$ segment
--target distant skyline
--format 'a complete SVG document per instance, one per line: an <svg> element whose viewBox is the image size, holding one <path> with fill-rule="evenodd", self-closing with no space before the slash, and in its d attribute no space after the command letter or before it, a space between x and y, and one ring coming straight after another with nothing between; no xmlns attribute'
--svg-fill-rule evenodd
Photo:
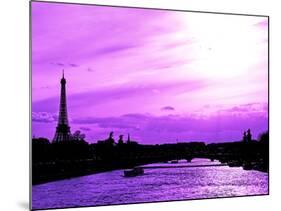
<svg viewBox="0 0 281 211"><path fill-rule="evenodd" d="M114 131L115 141L121 133L126 138L129 132L132 139L142 144L156 144L189 141L219 142L226 141L237 141L242 139L243 131L251 128L254 138L268 129L268 18L262 17L186 12L79 5L54 3L32 2L32 134L37 137L45 137L52 140L57 122L62 71L65 70L67 100L69 121L72 133L78 130L85 134L88 143L107 138L110 131Z"/></svg>

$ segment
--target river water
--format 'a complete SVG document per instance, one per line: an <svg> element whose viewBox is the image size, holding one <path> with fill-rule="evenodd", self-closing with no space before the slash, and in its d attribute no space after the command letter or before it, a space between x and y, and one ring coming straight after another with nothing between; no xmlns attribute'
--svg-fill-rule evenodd
<svg viewBox="0 0 281 211"><path fill-rule="evenodd" d="M239 167L217 166L211 166L209 167L177 168L167 168L145 169L144 175L127 178L123 177L123 170L118 170L90 175L38 185L32 186L32 205L33 209L72 207L81 206L91 206L117 204L175 200L206 198L268 194L268 174L252 170L246 171ZM193 159L191 163L186 163L186 161L181 161L177 164L150 164L146 166L173 165L198 165L219 164L219 161L212 162L206 159Z"/></svg>

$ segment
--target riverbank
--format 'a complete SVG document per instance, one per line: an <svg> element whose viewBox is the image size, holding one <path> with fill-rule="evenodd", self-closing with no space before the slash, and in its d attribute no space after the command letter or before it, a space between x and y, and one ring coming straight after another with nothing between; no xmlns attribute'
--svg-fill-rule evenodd
<svg viewBox="0 0 281 211"><path fill-rule="evenodd" d="M150 163L143 163L122 165L120 164L115 166L103 163L98 163L91 160L81 160L77 161L65 161L44 163L38 164L33 167L34 168L32 180L32 185L44 184L45 183L83 176L110 171L117 170L132 168L138 165L152 164ZM234 160L218 159L221 163L222 166L226 165L230 167L241 167L245 170L254 170L262 172L268 173L268 168L265 163L261 162L254 161L250 162L248 161ZM40 176L37 172L41 172Z"/></svg>
<svg viewBox="0 0 281 211"><path fill-rule="evenodd" d="M64 179L113 170L120 169L132 168L139 165L154 163L164 162L183 159L189 162L195 158L206 158L212 160L218 160L222 163L225 163L231 167L233 166L237 167L240 166L247 170L253 169L264 172L268 172L269 167L268 152L268 142L256 141L246 142L231 142L206 144L203 142L184 142L172 144L152 145L142 145L134 142L118 144L103 142L99 142L95 144L89 144L86 142L66 142L50 143L46 140L34 139L32 149L32 185Z"/></svg>
<svg viewBox="0 0 281 211"><path fill-rule="evenodd" d="M44 184L44 183L77 177L104 172L122 169L132 168L137 165L141 165L145 163L127 164L129 163L117 164L113 164L101 162L97 162L90 159L85 160L67 161L61 161L44 163L40 163L33 165L32 170L32 185Z"/></svg>

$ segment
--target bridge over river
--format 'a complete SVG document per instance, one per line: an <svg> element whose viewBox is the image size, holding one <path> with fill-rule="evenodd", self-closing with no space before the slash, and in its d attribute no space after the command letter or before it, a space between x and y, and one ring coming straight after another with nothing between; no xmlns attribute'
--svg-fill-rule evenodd
<svg viewBox="0 0 281 211"><path fill-rule="evenodd" d="M144 169L149 169L164 168L189 168L204 167L215 167L224 166L228 166L227 164L221 163L222 164L217 164L201 165L173 165L169 166L167 165L163 165L147 166L139 166Z"/></svg>

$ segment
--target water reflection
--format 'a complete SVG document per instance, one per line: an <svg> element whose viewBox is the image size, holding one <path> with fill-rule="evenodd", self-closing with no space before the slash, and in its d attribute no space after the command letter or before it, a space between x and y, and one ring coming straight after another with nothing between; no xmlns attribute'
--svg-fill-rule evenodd
<svg viewBox="0 0 281 211"><path fill-rule="evenodd" d="M86 176L39 185L33 186L33 208L52 208L80 206L88 206L129 203L188 199L220 197L249 195L268 194L268 174L256 171L246 171L239 167L235 167L231 168L226 166L220 167L209 166L211 167L182 168L145 169L145 174L141 176L128 178L123 177L123 171L119 170ZM219 161L211 162L206 159L194 159L188 165L209 164L219 164ZM157 164L157 166L162 165L187 165L186 160L182 161L177 164Z"/></svg>

